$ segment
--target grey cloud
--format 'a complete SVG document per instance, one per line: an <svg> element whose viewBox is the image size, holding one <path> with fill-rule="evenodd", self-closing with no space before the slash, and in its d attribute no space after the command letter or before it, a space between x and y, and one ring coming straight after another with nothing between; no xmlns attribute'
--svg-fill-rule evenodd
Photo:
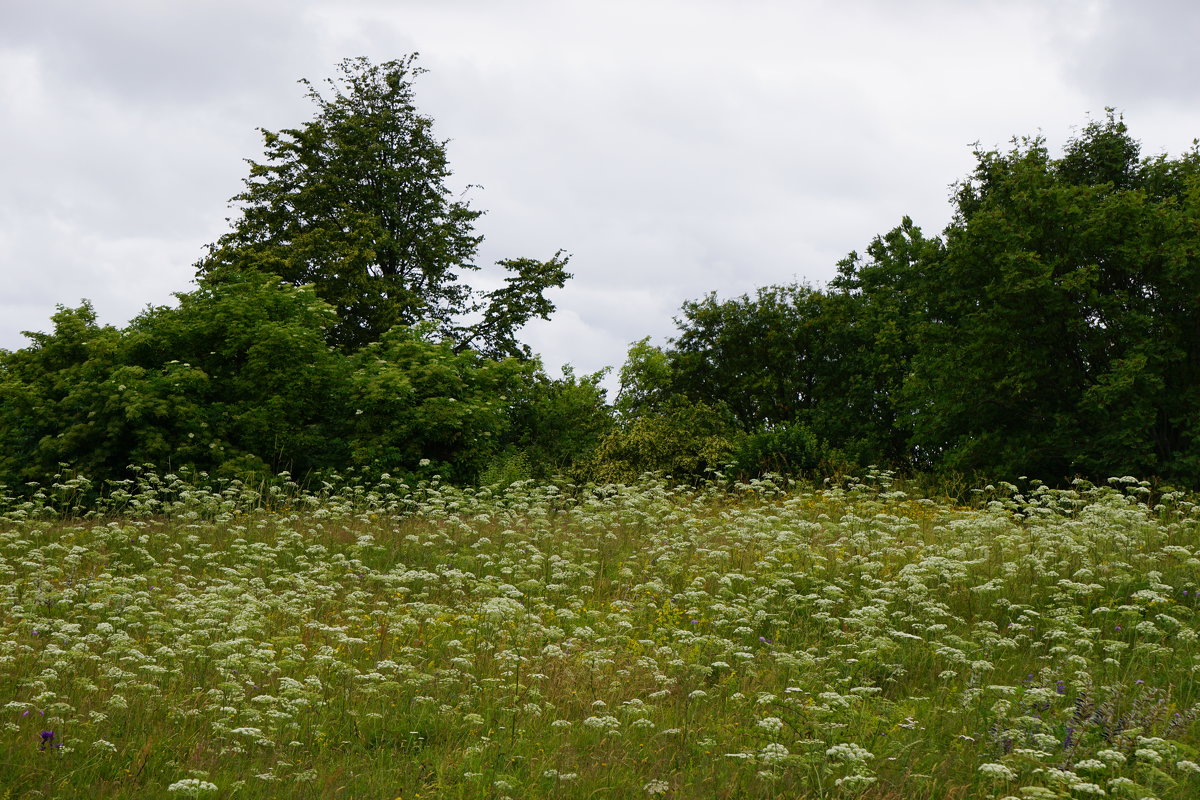
<svg viewBox="0 0 1200 800"><path fill-rule="evenodd" d="M303 123L313 111L295 81L327 77L341 58L363 54L379 61L419 50L428 73L417 81L417 102L449 142L455 184L483 211L481 263L514 256L547 257L560 248L572 253L573 282L555 296L561 310L551 322L532 323L526 335L552 366L567 360L586 370L620 363L629 341L670 335L680 303L714 290L727 297L769 283L828 280L838 260L909 215L933 234L949 219L948 186L971 169L970 142L1003 145L1011 135L1045 130L1053 145L1106 103L1095 98L1139 84L1113 67L1080 72L1122 41L1123 26L1143 51L1157 33L1174 42L1177 19L1162 4L1140 23L1117 4L1015 2L817 3L613 0L595 5L536 0L507 3L343 0L224 0L185 4L127 0L99 3L18 0L7 5L0 31L0 106L10 124L0 127L0 281L15 288L0 293L0 346L19 346L18 327L42 327L54 304L92 297L103 319L117 323L189 286L190 264L224 228L225 204L262 148L255 127L273 129ZM1175 87L1132 130L1156 143L1198 124L1186 88ZM1156 70L1175 68L1161 55Z"/></svg>
<svg viewBox="0 0 1200 800"><path fill-rule="evenodd" d="M1200 28L1200 6L1187 0L1144 0L1134 3L1106 0L1094 4L1077 18L1077 29L1065 34L1076 40L1076 46L1066 51L1064 60L1073 79L1101 104L1133 109L1163 104L1177 107L1181 103L1194 103L1197 99L1196 76L1200 71L1200 50L1196 46L1196 36Z"/></svg>

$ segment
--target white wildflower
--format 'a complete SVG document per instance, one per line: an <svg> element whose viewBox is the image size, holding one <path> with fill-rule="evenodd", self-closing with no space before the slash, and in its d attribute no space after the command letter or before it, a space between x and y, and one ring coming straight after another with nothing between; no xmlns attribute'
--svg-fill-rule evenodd
<svg viewBox="0 0 1200 800"><path fill-rule="evenodd" d="M187 778L175 782L167 787L168 792L177 793L191 797L198 797L204 794L218 791L218 787L213 783L193 778Z"/></svg>
<svg viewBox="0 0 1200 800"><path fill-rule="evenodd" d="M1009 767L1005 765L997 763L983 763L978 768L978 772L994 780L1003 781L1014 781L1017 777L1017 773Z"/></svg>
<svg viewBox="0 0 1200 800"><path fill-rule="evenodd" d="M874 755L859 745L854 743L839 743L827 749L826 754L831 760L852 763L864 762L874 758Z"/></svg>
<svg viewBox="0 0 1200 800"><path fill-rule="evenodd" d="M784 725L782 720L777 717L766 717L756 724L761 728L772 734L778 734L782 732Z"/></svg>
<svg viewBox="0 0 1200 800"><path fill-rule="evenodd" d="M769 743L762 748L758 754L759 760L763 763L777 763L782 761L791 754L784 745L777 743Z"/></svg>
<svg viewBox="0 0 1200 800"><path fill-rule="evenodd" d="M660 795L664 794L669 790L670 786L668 782L659 779L655 779L648 782L643 786L643 790L649 795Z"/></svg>
<svg viewBox="0 0 1200 800"><path fill-rule="evenodd" d="M1134 756L1139 760L1155 764L1160 764L1164 761L1162 755L1155 750L1147 747L1135 749Z"/></svg>
<svg viewBox="0 0 1200 800"><path fill-rule="evenodd" d="M851 774L835 780L835 786L853 794L864 790L876 782L876 778L872 776L859 774Z"/></svg>
<svg viewBox="0 0 1200 800"><path fill-rule="evenodd" d="M620 729L620 721L614 716L608 714L603 716L590 716L583 720L583 726L608 731L614 731Z"/></svg>

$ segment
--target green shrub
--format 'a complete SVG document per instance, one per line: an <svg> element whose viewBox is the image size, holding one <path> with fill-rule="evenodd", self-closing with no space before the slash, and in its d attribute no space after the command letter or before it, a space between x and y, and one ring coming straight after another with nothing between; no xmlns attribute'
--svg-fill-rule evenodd
<svg viewBox="0 0 1200 800"><path fill-rule="evenodd" d="M726 409L700 403L692 404L680 399L667 403L660 412L635 418L602 438L592 470L598 480L617 482L629 481L646 472L660 472L681 479L695 479L724 466L737 447L741 434Z"/></svg>

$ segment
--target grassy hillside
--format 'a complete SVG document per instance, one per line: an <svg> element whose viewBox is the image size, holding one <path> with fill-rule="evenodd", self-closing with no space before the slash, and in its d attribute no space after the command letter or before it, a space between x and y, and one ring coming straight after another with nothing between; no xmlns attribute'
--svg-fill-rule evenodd
<svg viewBox="0 0 1200 800"><path fill-rule="evenodd" d="M589 491L526 484L499 491L392 485L313 494L291 487L261 494L236 484L214 493L169 476L124 487L92 511L72 507L80 483L67 481L31 502L8 501L0 533L0 797L405 798L1040 798L1200 796L1200 509L1180 494L1155 497L1133 480L1067 492L989 486L970 509L908 496L881 477L820 491L783 491L767 481L723 491L672 488L659 482Z"/></svg>

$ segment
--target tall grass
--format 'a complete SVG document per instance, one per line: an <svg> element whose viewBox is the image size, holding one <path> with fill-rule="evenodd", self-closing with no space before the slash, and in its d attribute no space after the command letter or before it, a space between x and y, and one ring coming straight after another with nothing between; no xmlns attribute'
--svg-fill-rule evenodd
<svg viewBox="0 0 1200 800"><path fill-rule="evenodd" d="M678 488L650 478L634 486L578 487L517 483L505 489L455 489L441 484L253 488L234 482L215 489L148 472L98 499L83 479L65 480L28 500L6 499L0 530L0 797L411 798L1039 798L1200 796L1200 614L1200 509L1178 492L1149 499L1148 487L1129 478L1104 488L990 487L970 509L907 495L882 475L821 490L783 489L768 480L726 488Z"/></svg>

